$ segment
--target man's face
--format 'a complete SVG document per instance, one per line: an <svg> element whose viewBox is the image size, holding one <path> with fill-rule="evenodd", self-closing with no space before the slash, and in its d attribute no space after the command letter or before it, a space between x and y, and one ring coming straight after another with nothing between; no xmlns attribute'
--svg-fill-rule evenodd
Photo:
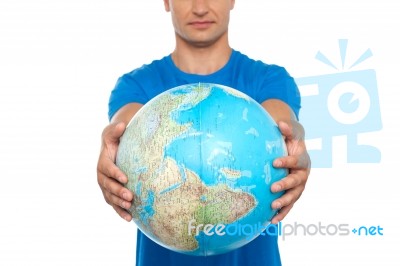
<svg viewBox="0 0 400 266"><path fill-rule="evenodd" d="M233 9L235 1L233 0L164 0L165 9L171 13L173 24L177 37L177 38L195 46L202 47L210 45L216 42L223 36L227 34L230 12Z"/></svg>

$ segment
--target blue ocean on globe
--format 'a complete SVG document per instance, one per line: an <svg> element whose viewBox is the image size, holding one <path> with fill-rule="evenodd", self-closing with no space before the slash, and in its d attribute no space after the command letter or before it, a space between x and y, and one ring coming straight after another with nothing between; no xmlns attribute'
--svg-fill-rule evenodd
<svg viewBox="0 0 400 266"><path fill-rule="evenodd" d="M271 202L283 194L270 192L270 185L287 175L287 170L274 168L272 164L274 159L287 155L285 143L275 122L260 104L248 96L234 89L216 84L200 83L186 85L171 89L159 95L144 105L132 119L120 141L117 157L117 165L127 174L129 181L126 186L135 194L130 211L136 224L141 231L158 244L175 251L191 255L206 256L225 253L245 245L255 238L267 227L276 211L271 208Z"/></svg>

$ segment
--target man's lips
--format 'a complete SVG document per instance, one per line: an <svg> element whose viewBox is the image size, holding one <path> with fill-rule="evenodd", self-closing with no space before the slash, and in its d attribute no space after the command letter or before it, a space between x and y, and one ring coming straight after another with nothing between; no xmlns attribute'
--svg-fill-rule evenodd
<svg viewBox="0 0 400 266"><path fill-rule="evenodd" d="M206 28L210 27L213 23L212 21L193 21L188 24L196 28L203 29L201 28Z"/></svg>

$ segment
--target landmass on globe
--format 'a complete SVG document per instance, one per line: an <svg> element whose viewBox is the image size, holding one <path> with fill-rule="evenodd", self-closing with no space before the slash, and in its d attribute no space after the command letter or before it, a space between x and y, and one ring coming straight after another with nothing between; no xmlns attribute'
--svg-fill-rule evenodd
<svg viewBox="0 0 400 266"><path fill-rule="evenodd" d="M195 232L188 230L189 222L194 221L194 227L201 224L232 224L247 216L254 211L259 204L258 199L252 191L256 186L249 183L253 175L252 170L232 164L237 156L234 151L232 141L218 140L218 147L205 152L198 146L218 138L212 130L200 131L200 119L194 110L209 97L215 87L211 85L194 84L177 90L166 92L150 101L151 108L142 107L130 122L121 140L129 139L129 145L120 145L117 157L117 164L128 177L127 188L134 192L134 198L130 211L139 229L156 242L173 250L184 252L189 252L203 249ZM227 87L217 88L230 97L239 98L247 103L250 99L247 95ZM265 179L264 184L271 180L269 163L267 160L263 166L261 178ZM257 138L261 130L250 126L242 133ZM279 142L269 140L264 143L265 149L272 145L279 150ZM223 111L215 115L217 124L228 116ZM243 120L250 120L247 108L240 114ZM195 167L198 160L206 162L206 166ZM202 108L199 112L206 114L208 109ZM180 155L185 144L186 153ZM256 211L262 212L264 207ZM219 164L213 163L219 160Z"/></svg>

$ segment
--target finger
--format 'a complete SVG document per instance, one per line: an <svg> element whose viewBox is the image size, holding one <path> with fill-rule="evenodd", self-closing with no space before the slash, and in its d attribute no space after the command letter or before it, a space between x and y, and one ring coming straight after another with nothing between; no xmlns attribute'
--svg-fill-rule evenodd
<svg viewBox="0 0 400 266"><path fill-rule="evenodd" d="M277 168L299 169L306 169L310 167L310 158L305 149L301 154L297 155L291 155L278 158L273 161L273 166Z"/></svg>
<svg viewBox="0 0 400 266"><path fill-rule="evenodd" d="M132 201L133 197L133 193L128 189L118 182L101 174L100 175L99 184L102 189L127 201Z"/></svg>
<svg viewBox="0 0 400 266"><path fill-rule="evenodd" d="M294 202L298 200L304 190L304 186L297 186L296 188L288 190L279 198L272 202L271 207L274 209L279 209L283 208L292 204L294 204Z"/></svg>
<svg viewBox="0 0 400 266"><path fill-rule="evenodd" d="M275 215L271 221L272 224L276 224L283 220L287 215L292 208L293 208L294 204L287 206L279 210L279 212Z"/></svg>
<svg viewBox="0 0 400 266"><path fill-rule="evenodd" d="M299 185L303 182L303 179L296 174L289 174L289 175L279 181L275 182L271 187L271 192L276 193L282 191L286 191L291 189Z"/></svg>
<svg viewBox="0 0 400 266"><path fill-rule="evenodd" d="M105 199L107 203L113 206L114 205L116 205L128 211L131 206L131 202L129 201L127 201L120 197L111 193L108 191L104 190L103 193Z"/></svg>
<svg viewBox="0 0 400 266"><path fill-rule="evenodd" d="M119 216L129 222L132 220L132 216L125 210L117 205L112 205L112 206L116 212L117 212Z"/></svg>
<svg viewBox="0 0 400 266"><path fill-rule="evenodd" d="M97 168L98 174L101 174L107 177L112 178L124 184L128 182L128 178L127 177L115 164L112 160L107 157L103 156L105 155L100 155L101 157L98 164Z"/></svg>

